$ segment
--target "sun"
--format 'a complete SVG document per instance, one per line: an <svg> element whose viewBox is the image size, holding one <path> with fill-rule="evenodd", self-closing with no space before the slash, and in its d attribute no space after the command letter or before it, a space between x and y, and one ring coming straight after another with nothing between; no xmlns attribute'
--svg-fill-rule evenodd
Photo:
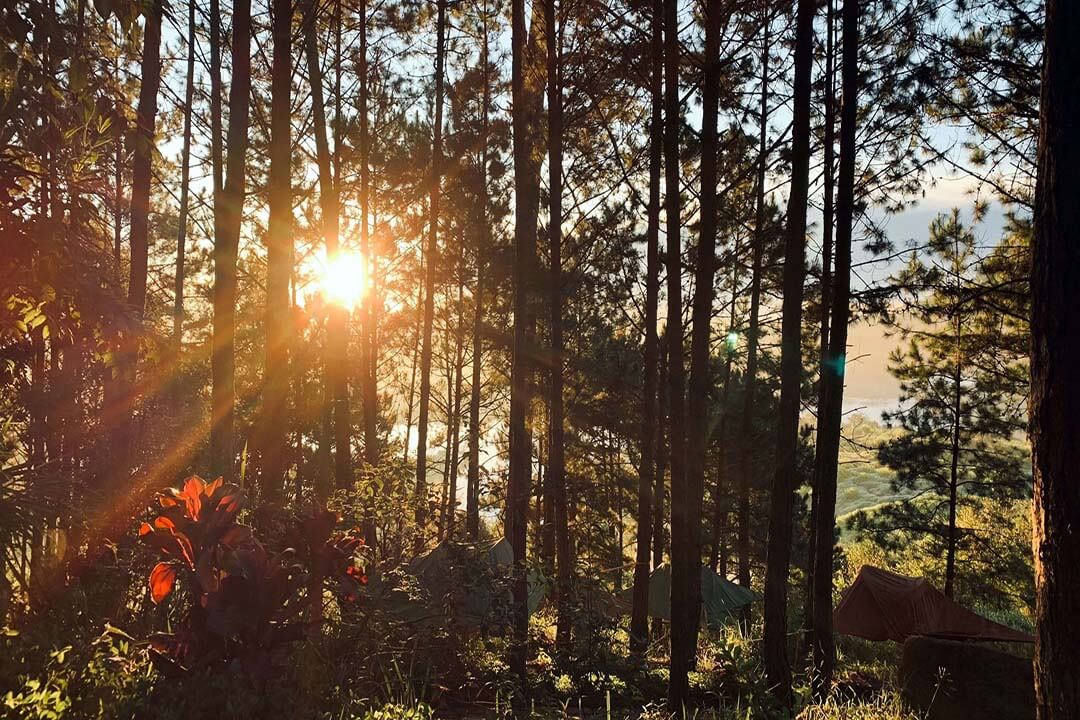
<svg viewBox="0 0 1080 720"><path fill-rule="evenodd" d="M367 289L368 279L363 257L358 253L345 250L337 253L325 259L320 268L318 279L322 295L328 302L350 310L360 303Z"/></svg>

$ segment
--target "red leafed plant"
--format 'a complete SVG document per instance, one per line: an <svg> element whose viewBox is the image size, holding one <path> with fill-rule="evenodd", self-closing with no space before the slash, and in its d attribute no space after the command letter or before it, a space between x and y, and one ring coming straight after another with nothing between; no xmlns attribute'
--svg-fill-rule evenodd
<svg viewBox="0 0 1080 720"><path fill-rule="evenodd" d="M249 527L236 522L244 501L244 491L219 479L209 483L191 476L181 490L171 489L159 496L161 515L138 529L140 538L160 552L163 558L150 572L149 581L152 600L158 604L171 594L178 581L188 594L179 627L172 633L155 633L149 640L156 667L168 674L181 674L220 662L238 661L248 670L264 675L280 663L286 644L301 639L311 624L304 621L304 608L313 600L321 601L324 580L336 580L339 597L357 596L363 575L352 560L360 544L352 534L334 535L335 515L320 513L302 522L302 541L275 554L268 553Z"/></svg>

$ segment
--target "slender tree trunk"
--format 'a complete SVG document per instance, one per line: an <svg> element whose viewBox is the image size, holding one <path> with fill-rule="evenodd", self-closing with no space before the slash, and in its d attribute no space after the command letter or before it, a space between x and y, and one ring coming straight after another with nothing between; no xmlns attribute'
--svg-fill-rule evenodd
<svg viewBox="0 0 1080 720"><path fill-rule="evenodd" d="M563 353L562 229L563 217L562 199L563 145L561 26L557 13L556 0L546 0L544 4L545 20L547 32L548 160L549 182L549 291L551 358L550 387L550 444L547 482L551 489L552 515L557 565L557 596L558 600L557 645L566 651L570 638L571 614L569 598L573 572L569 550L565 464Z"/></svg>
<svg viewBox="0 0 1080 720"><path fill-rule="evenodd" d="M755 226L752 242L750 305L747 332L747 358L745 371L740 450L737 518L738 522L737 552L738 560L738 582L745 587L751 587L750 559L750 480L752 473L751 463L754 440L755 397L756 393L762 263L765 240L765 185L768 154L767 143L769 106L769 62L770 48L769 33L771 18L767 0L763 5L761 73L761 100L759 116L759 149L756 188Z"/></svg>
<svg viewBox="0 0 1080 720"><path fill-rule="evenodd" d="M639 477L636 550L630 635L630 652L641 654L647 649L649 637L649 617L648 588L653 538L653 499L656 476L657 414L658 346L657 325L660 276L659 249L660 185L662 168L663 134L663 0L654 0L651 4L650 69L651 113L649 132L649 198L647 227L645 328L641 452ZM660 514L662 524L662 499Z"/></svg>
<svg viewBox="0 0 1080 720"><path fill-rule="evenodd" d="M466 506L466 535L469 542L477 542L479 538L480 432L481 377L483 345L482 341L483 305L483 282L484 272L478 267L473 299L474 305L472 340L472 359L469 410L468 460Z"/></svg>
<svg viewBox="0 0 1080 720"><path fill-rule="evenodd" d="M827 357L821 368L822 396L824 401L819 410L819 427L814 494L818 498L816 523L813 527L815 541L812 559L814 584L813 589L814 687L816 695L822 699L830 693L836 658L836 652L832 629L833 574L836 496L849 313L851 250L854 215L854 195L858 89L858 24L860 16L859 0L845 0L843 12L842 69L841 153L838 179L836 257L835 285L832 289L830 331Z"/></svg>
<svg viewBox="0 0 1080 720"><path fill-rule="evenodd" d="M671 652L671 691L672 707L679 708L687 696L687 672L695 664L701 605L702 513L708 423L707 413L713 385L710 369L710 347L714 275L717 210L716 188L718 143L717 122L719 90L719 45L721 1L708 0L705 7L705 34L702 115L702 138L700 223L692 317L691 362L688 402L685 481L672 487L672 534L673 538L671 598L672 627Z"/></svg>
<svg viewBox="0 0 1080 720"><path fill-rule="evenodd" d="M1076 530L1080 507L1080 457L1076 440L1080 435L1080 374L1080 316L1073 310L1080 306L1080 206L1077 202L1076 168L1080 166L1080 59L1073 46L1080 35L1080 5L1064 0L1048 0L1045 13L1046 31L1040 107L1039 166L1035 200L1032 275L1032 361L1031 426L1034 478L1034 530L1036 606L1035 690L1037 720L1063 720L1075 718L1080 707L1080 633L1076 624L1080 613L1080 535Z"/></svg>
<svg viewBox="0 0 1080 720"><path fill-rule="evenodd" d="M446 538L453 540L455 533L457 502L457 481L459 460L462 393L464 366L464 274L458 284L457 312L457 326L455 332L455 346L452 358L452 374L454 379L450 397L447 431L448 438L447 469L448 492L446 508Z"/></svg>
<svg viewBox="0 0 1080 720"><path fill-rule="evenodd" d="M114 268L118 282L121 276L122 254L123 199L123 131L117 133L119 137L115 140L114 147L113 208L113 260Z"/></svg>
<svg viewBox="0 0 1080 720"><path fill-rule="evenodd" d="M483 7L483 17L481 61L483 69L481 161L481 218L476 260L476 285L474 289L474 308L472 348L472 369L470 393L469 450L468 482L466 515L467 535L470 542L477 542L479 538L480 450L480 413L482 376L484 299L486 270L486 254L491 246L491 237L488 184L488 171L490 147L489 127L491 84L490 80L489 9L486 0Z"/></svg>
<svg viewBox="0 0 1080 720"><path fill-rule="evenodd" d="M961 351L961 322L958 314L956 324L957 356L953 376L953 393L952 402L953 426L951 430L948 522L946 544L946 572L944 590L946 597L953 598L954 592L956 569L957 531L957 512L959 481L959 465L961 449L962 415L962 359L959 355Z"/></svg>
<svg viewBox="0 0 1080 720"><path fill-rule="evenodd" d="M413 412L416 402L416 377L420 353L422 317L418 315L418 321L415 325L412 344L413 345L408 402L407 408L406 431L404 439L403 464L408 464L410 438L413 421ZM418 283L417 298L417 306L418 313L424 302L423 283ZM424 255L422 251L419 271L422 276L424 272Z"/></svg>
<svg viewBox="0 0 1080 720"><path fill-rule="evenodd" d="M292 321L289 311L289 284L293 259L292 233L291 148L291 54L292 0L272 0L271 30L273 39L273 61L271 73L271 128L269 194L269 216L267 228L267 290L265 323L267 331L263 401L262 493L268 502L280 502L288 460L286 409L288 390L289 347Z"/></svg>
<svg viewBox="0 0 1080 720"><path fill-rule="evenodd" d="M685 375L683 361L681 220L680 164L678 139L680 126L678 7L677 0L663 0L665 21L664 55L665 69L665 182L667 291L668 393L670 421L671 525L671 556L674 565L676 555L682 556L688 543L690 522L685 470L684 399ZM682 711L688 693L687 674L689 666L687 633L672 626L668 697L669 709L677 713ZM682 575L673 571L671 585L672 617L679 617L678 613L689 611L691 600L683 595L686 590Z"/></svg>
<svg viewBox="0 0 1080 720"><path fill-rule="evenodd" d="M512 632L509 666L523 688L527 687L525 673L528 625L526 558L527 523L530 492L531 450L530 435L527 421L533 363L529 355L533 348L532 279L535 275L540 156L535 120L542 105L543 69L535 67L541 13L534 3L531 37L526 34L524 0L513 0L511 5L512 47L511 87L513 107L512 117L515 205L513 282L513 320L514 324L509 429L509 479L507 491L506 534L514 550Z"/></svg>
<svg viewBox="0 0 1080 720"><path fill-rule="evenodd" d="M209 71L211 83L210 97L211 151L211 167L213 198L216 218L221 193L224 185L223 138L222 124L223 120L222 106L223 84L222 80L221 37L222 38L220 0L209 0L209 27L210 65Z"/></svg>
<svg viewBox="0 0 1080 720"><path fill-rule="evenodd" d="M451 443L452 439L451 426L453 422L453 390L455 383L455 370L453 362L453 355L448 347L449 343L445 341L444 346L445 353L446 405L445 432L445 442L441 486L438 509L437 522L437 539L441 540L447 537L445 533L448 526L448 520L450 501L450 475Z"/></svg>
<svg viewBox="0 0 1080 720"><path fill-rule="evenodd" d="M710 567L715 573L721 561L721 536L726 533L730 511L729 502L729 492L724 491L724 477L730 473L727 426L730 414L729 408L733 359L733 353L730 348L726 353L723 375L720 405L720 418L717 431L718 445L716 463L717 472L712 491L713 507L712 530L710 548ZM737 294L733 293L730 306L731 312L728 328L734 328L734 319ZM737 247L733 257L738 257ZM737 265L733 258L732 267ZM723 558L725 566L727 558Z"/></svg>
<svg viewBox="0 0 1080 720"><path fill-rule="evenodd" d="M369 91L368 64L368 0L361 0L359 7L359 95L358 106L360 139L359 143L361 226L361 250L368 277L373 285L378 261L373 244L370 239L371 213L370 129L368 114ZM379 461L381 448L378 436L378 364L379 360L378 333L379 309L375 305L378 295L371 286L364 304L363 341L365 360L365 373L362 379L364 442L364 460L369 474ZM365 538L370 546L376 542L374 520L369 518L365 523Z"/></svg>
<svg viewBox="0 0 1080 720"><path fill-rule="evenodd" d="M832 0L827 0L826 7L827 14L825 55L823 192L821 294L819 342L820 356L818 398L818 411L815 448L816 455L820 454L825 423L823 415L827 400L827 383L825 379L829 351L830 299L832 276L834 177L835 160L834 155L835 138L834 96L835 90L833 62L834 13ZM819 480L820 458L815 457L815 471L812 483L810 525L808 553L807 593L805 615L805 637L801 650L809 653L813 646L815 593L814 566L816 554L816 528L818 524Z"/></svg>
<svg viewBox="0 0 1080 720"><path fill-rule="evenodd" d="M431 380L432 337L434 315L434 292L438 236L439 209L442 177L442 141L446 0L437 0L438 11L436 28L437 36L435 67L435 87L429 215L429 228L426 253L429 259L424 281L424 325L421 356L417 462L416 467L416 487L417 503L416 520L418 527L418 547L423 541L423 529L426 522L426 486L427 444Z"/></svg>
<svg viewBox="0 0 1080 720"><path fill-rule="evenodd" d="M470 392L468 449L469 455L466 506L466 531L469 542L479 541L480 448L480 416L483 346L483 327L486 266L486 254L491 246L491 234L489 216L488 172L490 146L489 131L490 97L489 12L486 0L483 9L482 47L481 56L483 83L482 95L481 180L481 207L476 260L476 283L473 294L474 308L472 344L472 362Z"/></svg>
<svg viewBox="0 0 1080 720"><path fill-rule="evenodd" d="M790 563L794 494L798 480L796 460L802 372L801 339L810 141L810 122L811 79L815 0L799 0L796 20L791 175L784 257L781 352L781 394L777 422L776 467L770 509L764 607L763 662L767 680L775 695L790 708L792 701L791 671L787 651L787 586Z"/></svg>
<svg viewBox="0 0 1080 720"><path fill-rule="evenodd" d="M309 5L309 17L305 21L305 49L312 100L313 127L316 143L316 159L319 182L320 219L328 263L332 262L340 253L339 228L340 201L338 185L334 178L334 168L338 151L337 142L332 155L327 129L323 82L315 20L316 3ZM331 306L328 312L328 330L326 340L326 364L328 383L330 387L331 432L334 448L333 469L334 485L341 489L351 485L351 416L348 399L347 372L347 347L346 314L343 308Z"/></svg>
<svg viewBox="0 0 1080 720"><path fill-rule="evenodd" d="M251 38L251 19L250 0L233 0L232 81L230 89L230 112L227 142L228 152L224 183L215 206L213 321L211 366L212 382L211 400L212 410L210 441L212 474L232 483L235 471L235 448L234 427L235 405L235 325L237 298L237 265L239 238L245 190L251 72L250 42Z"/></svg>
<svg viewBox="0 0 1080 720"><path fill-rule="evenodd" d="M160 41L163 10L161 0L154 0L146 15L143 39L143 54L140 75L140 91L136 115L136 130L132 166L132 184L129 245L130 257L127 303L134 314L137 330L122 342L120 360L120 386L117 396L121 403L121 416L116 417L118 436L113 458L119 482L125 481L131 470L134 427L133 416L137 398L137 370L142 320L146 301L149 218L154 139L161 72Z"/></svg>
<svg viewBox="0 0 1080 720"><path fill-rule="evenodd" d="M351 447L352 423L349 390L348 339L348 322L352 309L332 304L329 311L330 333L329 341L332 363L329 377L333 392L334 464L335 486L339 489L352 489L354 482ZM343 133L341 80L342 76L342 33L343 21L341 0L334 0L332 18L334 33L334 104L332 170L332 183L333 247L327 246L328 259L341 253L340 226L341 205L340 192L342 171L341 166L342 133Z"/></svg>
<svg viewBox="0 0 1080 720"><path fill-rule="evenodd" d="M185 258L189 203L190 167L195 65L195 50L197 41L196 8L196 0L189 0L188 29L188 50L184 104L183 139L181 158L181 183L179 203L177 241L174 287L173 330L173 364L178 366L182 341L184 308Z"/></svg>

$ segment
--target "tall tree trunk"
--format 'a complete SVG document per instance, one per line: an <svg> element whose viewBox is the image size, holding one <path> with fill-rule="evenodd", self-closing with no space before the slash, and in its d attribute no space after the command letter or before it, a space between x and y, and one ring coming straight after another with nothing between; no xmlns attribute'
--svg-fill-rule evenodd
<svg viewBox="0 0 1080 720"><path fill-rule="evenodd" d="M250 42L251 38L251 17L250 0L233 0L232 79L229 97L230 110L227 143L228 152L224 183L215 210L213 318L211 368L212 378L211 404L212 410L210 441L212 474L233 482L235 469L234 421L235 411L235 323L237 299L237 264L239 239L245 190L251 72Z"/></svg>
<svg viewBox="0 0 1080 720"><path fill-rule="evenodd" d="M222 36L220 0L209 0L209 28L210 64L209 73L211 82L210 99L210 115L211 135L210 139L212 185L215 219L224 183L223 140L222 124L223 120L222 105L223 86L222 75L221 40Z"/></svg>
<svg viewBox="0 0 1080 720"><path fill-rule="evenodd" d="M790 563L794 493L799 479L796 460L802 372L801 339L810 141L810 122L811 79L815 0L798 0L795 45L791 175L784 257L781 350L781 393L777 424L776 465L770 510L764 606L763 663L768 682L775 695L789 707L792 701L791 672L787 651L787 586Z"/></svg>
<svg viewBox="0 0 1080 720"><path fill-rule="evenodd" d="M944 590L946 597L953 598L956 569L957 535L957 511L959 482L959 466L961 450L962 416L962 366L963 368L961 337L962 329L960 317L957 313L956 330L957 357L952 380L953 385L952 404L953 425L951 430L950 451L949 500L946 545L946 572Z"/></svg>
<svg viewBox="0 0 1080 720"><path fill-rule="evenodd" d="M289 310L289 282L293 258L292 235L291 148L291 65L292 0L272 0L271 32L273 40L271 87L270 172L268 181L269 215L267 228L266 341L262 416L262 460L261 491L265 500L272 503L280 502L288 460L286 408L289 382L288 372L290 335L292 320Z"/></svg>
<svg viewBox="0 0 1080 720"><path fill-rule="evenodd" d="M524 0L513 0L511 8L512 43L512 64L511 85L513 108L512 119L515 202L513 285L513 320L514 324L509 429L509 476L507 492L506 535L514 550L512 633L510 645L510 667L524 689L526 685L525 669L527 654L528 619L526 561L527 522L530 493L531 451L530 432L527 424L533 363L530 357L534 344L532 298L534 291L531 280L535 275L540 162L541 152L536 124L542 105L543 67L536 67L542 18L539 2L533 5L531 34L526 32Z"/></svg>
<svg viewBox="0 0 1080 720"><path fill-rule="evenodd" d="M1045 15L1046 31L1040 107L1039 166L1035 200L1032 270L1032 359L1031 426L1034 478L1034 532L1036 605L1035 695L1038 720L1074 719L1080 704L1080 635L1076 622L1080 614L1080 539L1076 520L1080 515L1080 453L1076 440L1080 435L1080 374L1080 316L1074 310L1080 306L1080 206L1077 202L1076 168L1080 166L1080 59L1073 44L1080 35L1080 4L1063 0L1047 0Z"/></svg>
<svg viewBox="0 0 1080 720"><path fill-rule="evenodd" d="M834 176L835 167L834 138L835 123L834 102L835 85L833 64L834 12L832 0L827 0L824 94L823 186L821 295L819 341L819 366L818 409L815 450L817 456L822 448L822 434L825 428L823 410L827 403L827 383L824 378L827 370L831 302L830 298L832 278ZM815 600L814 559L816 555L816 528L818 523L819 483L819 458L815 456L815 470L812 482L810 525L808 548L807 596L804 621L805 627L805 638L800 650L809 653L813 645L814 606Z"/></svg>
<svg viewBox="0 0 1080 720"><path fill-rule="evenodd" d="M188 49L184 103L183 138L181 158L181 183L179 204L176 259L175 266L173 322L173 364L178 366L183 332L184 304L185 258L189 203L190 163L195 71L195 51L197 39L196 10L196 0L189 0L188 27Z"/></svg>
<svg viewBox="0 0 1080 720"><path fill-rule="evenodd" d="M452 540L455 533L457 498L457 473L459 456L460 436L461 404L464 367L464 274L458 283L457 306L454 351L449 359L451 364L448 381L447 423L446 427L447 439L444 476L447 490L444 512L445 537Z"/></svg>
<svg viewBox="0 0 1080 720"><path fill-rule="evenodd" d="M488 168L490 160L490 139L489 130L491 99L489 25L490 20L488 4L485 0L483 7L483 17L481 61L483 68L481 162L480 172L482 193L479 232L476 260L476 284L474 290L474 308L472 350L472 368L470 392L469 449L468 483L466 517L467 535L470 542L477 542L479 538L480 450L480 413L483 351L483 328L486 268L486 255L491 245L490 210L490 199L488 189Z"/></svg>
<svg viewBox="0 0 1080 720"><path fill-rule="evenodd" d="M429 212L429 227L426 253L428 261L424 282L424 324L421 356L417 459L416 464L416 520L418 528L418 547L423 541L423 528L427 521L426 484L427 442L430 407L432 336L434 317L434 292L438 246L438 233L439 211L442 176L442 140L446 5L446 0L437 0L437 36L435 66L435 88Z"/></svg>
<svg viewBox="0 0 1080 720"><path fill-rule="evenodd" d="M656 465L654 489L653 528L652 532L653 542L653 569L658 568L664 562L665 540L665 502L668 447L667 442L667 390L668 386L666 338L661 335L658 342L658 358L659 364L657 390L656 457Z"/></svg>
<svg viewBox="0 0 1080 720"><path fill-rule="evenodd" d="M486 254L491 246L491 232L489 218L488 170L490 148L489 125L491 84L490 78L489 15L488 4L485 0L483 10L481 63L483 68L481 157L480 161L481 193L481 207L476 260L476 283L473 294L474 308L472 336L472 361L470 391L468 449L469 455L466 506L466 531L469 542L479 541L480 448L480 413L482 376L484 299L486 270Z"/></svg>
<svg viewBox="0 0 1080 720"><path fill-rule="evenodd" d="M544 4L545 20L547 32L548 160L549 182L549 288L551 353L550 392L550 443L547 481L552 490L551 494L557 573L557 646L566 651L570 640L571 612L569 598L573 572L570 556L565 469L565 444L563 382L563 351L562 223L563 119L561 38L561 23L557 15L556 0L546 0Z"/></svg>
<svg viewBox="0 0 1080 720"><path fill-rule="evenodd" d="M812 635L814 639L814 688L817 696L822 699L830 692L836 657L832 626L833 573L836 496L849 313L851 250L854 215L854 193L858 90L858 24L860 16L859 0L845 0L843 8L842 67L841 153L838 177L836 257L835 279L831 294L831 312L828 354L821 368L822 400L819 415L814 494L817 499L813 568Z"/></svg>
<svg viewBox="0 0 1080 720"><path fill-rule="evenodd" d="M482 337L483 325L484 280L485 272L481 266L483 262L478 252L476 282L473 293L472 361L471 368L469 411L467 487L466 498L466 536L470 542L477 542L479 538L480 441L480 415L483 343ZM487 214L485 210L482 222L486 229L487 221ZM486 189L486 171L484 185Z"/></svg>
<svg viewBox="0 0 1080 720"><path fill-rule="evenodd" d="M327 129L323 82L315 20L317 4L313 1L309 6L309 17L305 19L305 52L307 60L313 112L313 130L316 142L316 158L319 182L320 220L328 262L333 262L340 252L339 229L339 214L340 206L339 189L334 177L334 167L337 163L338 148L336 144L332 155ZM333 468L334 484L339 490L351 485L351 420L348 400L346 312L342 307L330 306L328 313L328 330L326 338L326 371L330 391L328 395L331 415L331 432L334 447Z"/></svg>
<svg viewBox="0 0 1080 720"><path fill-rule="evenodd" d="M413 421L413 412L415 404L416 378L419 359L423 321L422 316L419 312L424 302L423 283L417 283L417 302L418 320L415 324L412 343L413 348L410 375L410 379L403 453L403 464L408 464L410 438ZM424 253L421 252L419 273L423 276L424 270Z"/></svg>
<svg viewBox="0 0 1080 720"><path fill-rule="evenodd" d="M143 54L140 73L140 91L136 115L136 130L132 166L132 184L129 245L130 257L127 301L136 322L134 334L124 339L120 359L120 386L117 396L122 405L121 415L115 417L119 436L113 459L119 481L125 481L131 469L134 426L132 419L137 397L137 369L142 320L146 301L150 196L152 180L152 165L158 98L161 74L160 39L161 41L162 0L154 0L146 15L143 39Z"/></svg>
<svg viewBox="0 0 1080 720"><path fill-rule="evenodd" d="M352 309L339 306L332 305L329 312L330 331L329 344L332 362L329 378L333 390L334 468L335 486L339 489L352 489L354 481L351 448L352 424L348 382L349 368L347 355L348 345L348 322ZM332 169L333 231L333 247L327 246L327 256L332 257L341 253L340 228L341 204L340 200L342 132L343 133L341 80L342 76L342 35L343 21L341 0L334 0L332 18L334 33L334 104Z"/></svg>
<svg viewBox="0 0 1080 720"><path fill-rule="evenodd" d="M751 587L750 559L750 487L756 388L762 265L765 236L766 211L765 204L765 187L768 150L767 145L769 106L769 83L770 29L771 17L767 0L763 1L761 74L761 99L759 115L759 150L756 185L755 222L752 244L750 306L747 330L747 358L744 379L744 391L741 421L737 519L738 523L737 549L738 563L738 582L745 587Z"/></svg>
<svg viewBox="0 0 1080 720"><path fill-rule="evenodd" d="M695 662L701 609L702 515L706 451L708 446L708 408L713 386L710 368L710 349L717 219L717 201L716 190L718 145L717 124L719 89L719 45L721 0L707 0L705 8L705 34L702 103L700 226L692 316L691 361L688 402L685 481L672 487L672 531L673 541L671 595L671 706L678 709L688 693L687 674Z"/></svg>
<svg viewBox="0 0 1080 720"><path fill-rule="evenodd" d="M665 21L664 55L665 69L665 182L667 290L668 396L670 423L671 524L671 558L684 554L690 541L687 531L690 523L685 469L684 400L685 372L683 362L681 221L681 198L679 148L678 139L680 126L678 0L663 0ZM681 631L672 633L668 698L670 711L681 712L688 693L687 674L689 663L686 634ZM671 585L672 616L678 618L678 612L688 611L690 600L681 595L687 589L681 582L682 576L673 574Z"/></svg>
<svg viewBox="0 0 1080 720"><path fill-rule="evenodd" d="M630 628L630 652L641 654L647 649L649 637L648 589L652 548L654 486L656 479L658 347L657 324L660 275L659 256L660 178L662 170L663 128L663 0L653 0L651 4L650 74L651 112L649 132L649 197L646 244L646 295L644 325L644 361L640 465L639 474L636 551L633 584L633 601Z"/></svg>
<svg viewBox="0 0 1080 720"><path fill-rule="evenodd" d="M724 489L724 478L730 475L731 464L729 458L728 428L732 369L734 357L733 348L727 348L721 385L720 416L717 431L718 446L716 454L716 476L712 491L713 507L712 530L710 548L710 567L715 573L722 560L726 571L727 557L722 557L721 546L726 543L726 535L730 512L730 492ZM733 291L730 305L729 328L734 328L737 292ZM732 255L732 272L733 289L737 280L734 270L737 264L738 247Z"/></svg>
<svg viewBox="0 0 1080 720"><path fill-rule="evenodd" d="M360 138L359 142L361 227L361 251L369 280L373 277L377 266L377 259L370 237L371 220L370 135L368 112L369 89L368 66L368 9L367 0L361 0L359 8L359 92L358 107ZM379 317L375 303L377 295L370 287L364 307L363 340L365 363L365 372L362 381L364 440L364 460L369 472L378 464L381 450L378 435L378 362L379 358L377 325ZM365 524L365 536L369 545L375 545L374 523L369 519Z"/></svg>

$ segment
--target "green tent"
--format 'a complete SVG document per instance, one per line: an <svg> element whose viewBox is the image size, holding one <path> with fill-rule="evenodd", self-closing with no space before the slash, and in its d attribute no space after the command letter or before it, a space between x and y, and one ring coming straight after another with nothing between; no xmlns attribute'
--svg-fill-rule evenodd
<svg viewBox="0 0 1080 720"><path fill-rule="evenodd" d="M728 580L705 566L701 566L702 609L705 625L711 629L718 629L739 610L757 600L759 596L756 592ZM649 576L649 615L653 618L670 621L671 617L670 594L671 582L671 569L669 564L665 563L656 568ZM630 587L621 592L618 598L619 605L624 614L629 614L632 608L633 587Z"/></svg>
<svg viewBox="0 0 1080 720"><path fill-rule="evenodd" d="M416 578L416 584L427 600L378 586L383 606L409 622L419 622L444 616L456 624L471 627L483 627L497 625L508 616L510 604L510 572L513 562L513 547L504 539L473 544L444 541L412 560L407 567L408 574ZM537 609L546 595L547 584L537 573L529 573L529 613Z"/></svg>

